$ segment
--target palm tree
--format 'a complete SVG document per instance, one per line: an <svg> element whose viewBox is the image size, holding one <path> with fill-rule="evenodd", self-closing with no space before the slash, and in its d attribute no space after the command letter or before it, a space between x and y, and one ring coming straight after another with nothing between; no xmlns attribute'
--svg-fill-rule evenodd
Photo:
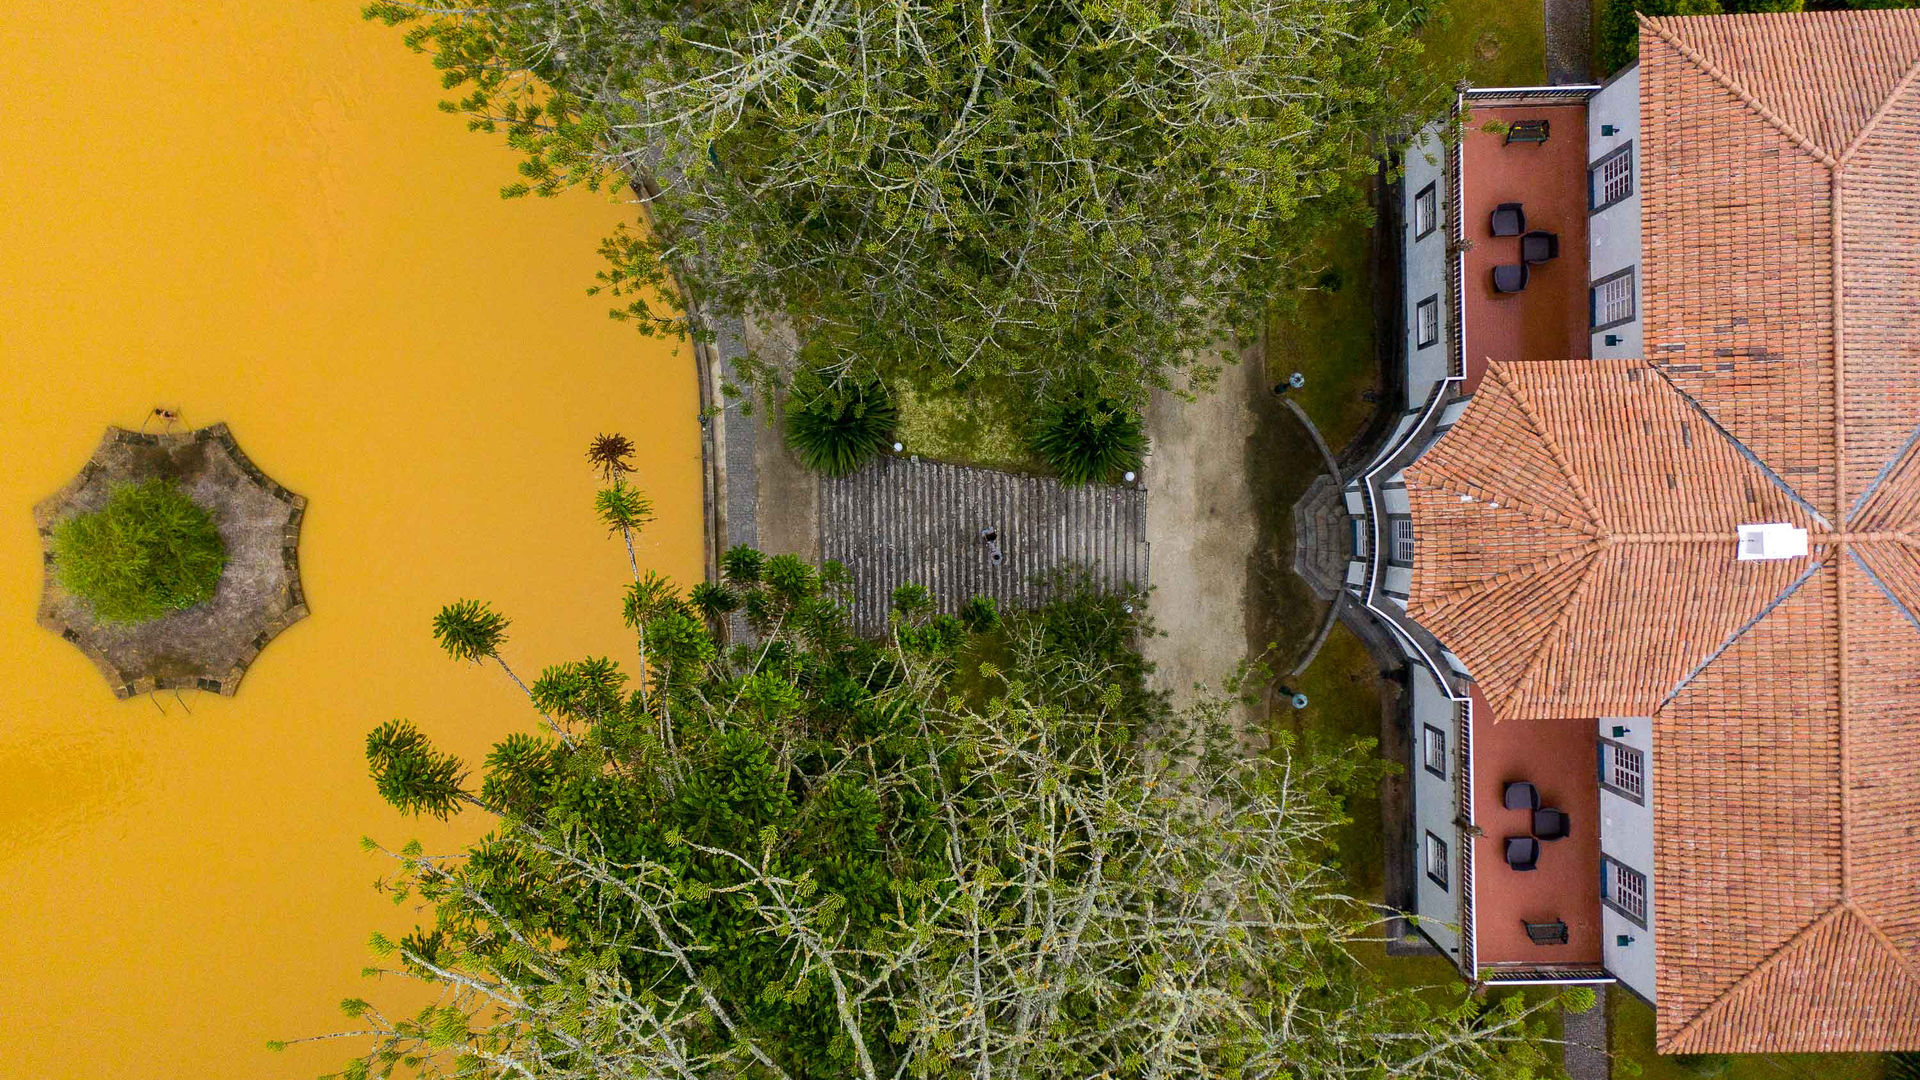
<svg viewBox="0 0 1920 1080"><path fill-rule="evenodd" d="M446 653L455 660L478 662L493 659L515 684L526 693L527 687L500 655L499 648L505 641L510 620L491 609L490 605L482 601L463 599L443 607L433 620L433 635Z"/></svg>
<svg viewBox="0 0 1920 1080"><path fill-rule="evenodd" d="M639 575L632 535L653 519L652 503L648 497L622 479L614 478L611 485L596 492L595 505L597 514L612 532L618 532L624 540L634 578L638 581Z"/></svg>
<svg viewBox="0 0 1920 1080"><path fill-rule="evenodd" d="M607 434L603 433L595 437L590 444L587 456L605 482L614 483L621 474L634 471L634 467L626 460L636 451L633 442L619 433Z"/></svg>
<svg viewBox="0 0 1920 1080"><path fill-rule="evenodd" d="M395 719L368 733L365 752L380 796L396 808L415 815L426 813L445 821L463 802L481 805L465 788L466 771L459 758L437 751L422 733L407 720Z"/></svg>

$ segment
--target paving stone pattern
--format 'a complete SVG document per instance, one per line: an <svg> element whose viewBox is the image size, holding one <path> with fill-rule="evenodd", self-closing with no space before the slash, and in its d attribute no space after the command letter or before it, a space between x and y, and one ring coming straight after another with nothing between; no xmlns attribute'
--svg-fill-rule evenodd
<svg viewBox="0 0 1920 1080"><path fill-rule="evenodd" d="M1294 568L1321 600L1330 601L1338 595L1344 584L1351 543L1351 523L1341 489L1333 477L1323 474L1315 480L1293 509L1295 533Z"/></svg>
<svg viewBox="0 0 1920 1080"><path fill-rule="evenodd" d="M1607 987L1594 987L1597 992L1595 1006L1583 1012L1564 1011L1564 1030L1563 1063L1570 1080L1610 1080L1610 1062L1606 1008Z"/></svg>
<svg viewBox="0 0 1920 1080"><path fill-rule="evenodd" d="M859 633L884 632L890 595L900 583L917 583L933 591L942 612L951 612L972 595L992 596L1007 610L1031 606L1043 598L1041 578L1060 567L1086 566L1103 587L1118 591L1143 590L1148 579L1149 546L1146 539L1146 490L1097 484L1073 489L1053 480L935 462L887 458L848 477L821 481L822 556L845 563L852 575L855 593L854 622ZM997 530L1005 562L994 566L979 533L989 525Z"/></svg>

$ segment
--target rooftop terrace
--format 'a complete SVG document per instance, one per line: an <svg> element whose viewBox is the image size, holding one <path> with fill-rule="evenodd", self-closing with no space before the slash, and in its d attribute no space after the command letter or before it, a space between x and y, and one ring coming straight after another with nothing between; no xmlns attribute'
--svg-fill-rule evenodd
<svg viewBox="0 0 1920 1080"><path fill-rule="evenodd" d="M1572 99L1564 104L1478 107L1472 111L1462 142L1460 189L1463 237L1467 242L1463 276L1465 393L1474 393L1489 361L1585 358L1589 353L1586 169L1588 163L1585 102ZM1495 267L1521 263L1519 237L1493 235L1491 220L1495 208L1512 203L1521 204L1527 231L1542 230L1558 235L1558 257L1529 267L1525 289L1512 293L1497 292L1492 281ZM1545 142L1507 141L1505 130L1486 131L1488 125L1509 127L1527 121L1546 121L1549 135Z"/></svg>

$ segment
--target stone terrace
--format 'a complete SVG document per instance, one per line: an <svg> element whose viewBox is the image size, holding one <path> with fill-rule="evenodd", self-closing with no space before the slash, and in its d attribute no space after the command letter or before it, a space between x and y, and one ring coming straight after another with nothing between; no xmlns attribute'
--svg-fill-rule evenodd
<svg viewBox="0 0 1920 1080"><path fill-rule="evenodd" d="M901 583L916 583L932 590L942 612L952 612L971 595L993 596L1004 609L1027 607L1042 599L1041 579L1054 568L1085 566L1102 587L1116 591L1144 591L1148 577L1145 489L1102 485L1071 488L1054 480L936 462L888 458L845 478L823 480L819 492L822 557L844 563L852 574L855 592L854 624L863 635L884 632L890 594ZM993 566L979 532L988 525L997 528L1005 562Z"/></svg>

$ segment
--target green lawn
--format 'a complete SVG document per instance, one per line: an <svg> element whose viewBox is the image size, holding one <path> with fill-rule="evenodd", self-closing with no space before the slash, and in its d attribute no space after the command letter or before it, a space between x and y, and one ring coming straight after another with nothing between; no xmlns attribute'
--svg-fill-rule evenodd
<svg viewBox="0 0 1920 1080"><path fill-rule="evenodd" d="M947 462L1020 472L1048 474L1052 471L1031 453L1023 439L1025 416L1032 402L1023 394L1015 391L1013 381L1003 379L937 395L920 394L904 386L893 387L899 410L896 438L904 445L904 452Z"/></svg>
<svg viewBox="0 0 1920 1080"><path fill-rule="evenodd" d="M1290 732L1303 749L1339 750L1363 739L1377 745L1380 734L1383 684L1376 661L1356 636L1337 622L1312 665L1299 676L1286 681L1287 687L1308 697L1308 707L1296 711L1286 699L1276 695L1274 722ZM1347 810L1352 821L1340 830L1337 841L1349 889L1356 898L1373 901L1383 896L1382 810L1377 790L1349 795Z"/></svg>
<svg viewBox="0 0 1920 1080"><path fill-rule="evenodd" d="M1429 60L1445 71L1459 73L1479 86L1536 86L1545 82L1544 3L1517 3L1510 0L1453 0L1441 7L1423 32Z"/></svg>
<svg viewBox="0 0 1920 1080"><path fill-rule="evenodd" d="M1608 993L1609 1025L1616 1078L1638 1077L1642 1080L1696 1080L1708 1076L1723 1080L1880 1080L1886 1074L1883 1054L1782 1055L1730 1055L1723 1061L1723 1071L1711 1071L1706 1062L1690 1070L1685 1059L1654 1053L1654 1012L1643 1001L1616 986Z"/></svg>
<svg viewBox="0 0 1920 1080"><path fill-rule="evenodd" d="M1277 381L1296 371L1305 376L1305 385L1289 394L1305 410L1336 455L1361 431L1377 405L1366 397L1379 389L1379 370L1375 349L1370 230L1360 223L1349 223L1330 232L1315 245L1316 281L1278 302L1268 324L1268 372ZM1322 467L1316 462L1302 464L1318 473Z"/></svg>

